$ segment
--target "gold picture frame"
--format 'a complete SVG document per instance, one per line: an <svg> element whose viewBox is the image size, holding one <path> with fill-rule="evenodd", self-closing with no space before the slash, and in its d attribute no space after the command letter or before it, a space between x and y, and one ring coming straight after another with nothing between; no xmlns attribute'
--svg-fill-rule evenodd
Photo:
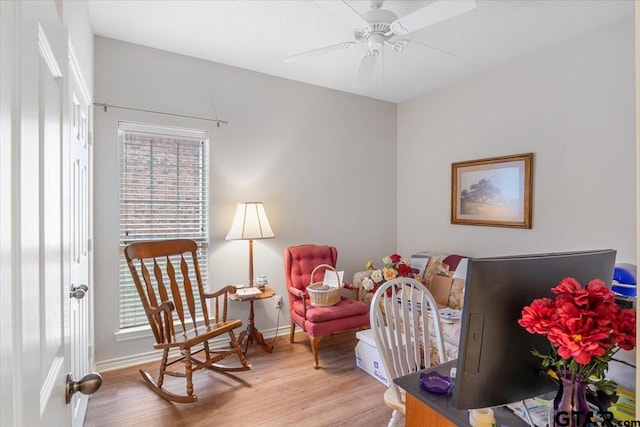
<svg viewBox="0 0 640 427"><path fill-rule="evenodd" d="M522 154L452 163L451 224L521 228L532 228L532 177L533 153Z"/></svg>

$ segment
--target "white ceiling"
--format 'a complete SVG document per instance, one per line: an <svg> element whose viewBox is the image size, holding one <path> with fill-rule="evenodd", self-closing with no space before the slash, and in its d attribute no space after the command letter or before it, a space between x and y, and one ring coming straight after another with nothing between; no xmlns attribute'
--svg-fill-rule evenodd
<svg viewBox="0 0 640 427"><path fill-rule="evenodd" d="M409 44L401 54L396 53L388 45L385 49L384 67L378 67L376 80L356 89L351 84L367 45L361 44L294 63L284 63L281 58L305 51L347 41L353 41L353 29L312 0L251 0L211 1L88 0L89 12L95 34L285 78L392 102L403 102L446 84L519 57L567 38L633 14L634 0L478 0L474 10L411 33L406 37L456 54L457 58L418 44ZM386 0L382 6L401 17L431 3L426 0ZM348 4L361 14L369 9L369 2L348 0Z"/></svg>

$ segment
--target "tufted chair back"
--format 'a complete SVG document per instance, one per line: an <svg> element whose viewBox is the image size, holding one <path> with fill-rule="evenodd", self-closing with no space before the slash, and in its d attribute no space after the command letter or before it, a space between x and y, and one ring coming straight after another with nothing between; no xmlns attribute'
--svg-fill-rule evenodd
<svg viewBox="0 0 640 427"><path fill-rule="evenodd" d="M292 287L306 292L306 288L310 283L310 277L311 273L315 267L321 264L328 264L335 268L337 260L337 248L330 246L322 246L306 244L297 246L290 247L285 250L285 274L287 288ZM319 269L315 274L314 282L321 281L324 276L324 269ZM295 300L300 299L290 294L289 302L290 308Z"/></svg>

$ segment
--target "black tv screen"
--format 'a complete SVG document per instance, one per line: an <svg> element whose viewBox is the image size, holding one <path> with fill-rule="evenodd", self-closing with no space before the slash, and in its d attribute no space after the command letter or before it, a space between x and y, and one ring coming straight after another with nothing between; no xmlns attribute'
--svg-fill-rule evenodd
<svg viewBox="0 0 640 427"><path fill-rule="evenodd" d="M584 286L591 280L598 278L611 287L615 262L616 250L607 249L591 251L469 259L466 279L460 341L453 395L454 405L459 409L485 408L517 401L557 390L557 385L545 375L541 375L541 359L532 355L533 348L545 354L551 347L545 337L529 333L517 323L523 308L537 298L554 297L551 291L563 278L573 277Z"/></svg>

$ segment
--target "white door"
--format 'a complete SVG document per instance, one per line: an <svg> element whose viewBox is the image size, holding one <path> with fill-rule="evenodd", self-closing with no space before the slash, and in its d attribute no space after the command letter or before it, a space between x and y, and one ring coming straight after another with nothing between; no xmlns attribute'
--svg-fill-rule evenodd
<svg viewBox="0 0 640 427"><path fill-rule="evenodd" d="M19 300L15 297L16 277L14 255L17 244L14 240L15 233L14 222L14 213L17 202L13 196L15 178L13 157L15 152L14 136L16 129L14 114L16 106L11 94L15 91L16 79L15 73L16 47L16 36L15 3L0 1L0 314L0 384L0 427L15 427L16 381L16 362L17 356L14 342L17 334L15 317Z"/></svg>
<svg viewBox="0 0 640 427"><path fill-rule="evenodd" d="M68 302L68 289L65 284L68 273L65 269L63 231L62 153L64 113L64 85L62 69L66 63L66 41L58 10L53 2L19 2L21 23L20 66L21 83L20 164L19 168L21 269L20 286L22 309L21 317L22 339L22 381L27 388L22 396L21 409L22 425L43 425L52 420L60 420L60 425L68 425L70 412L65 402L65 382L69 367L66 345L65 315ZM36 400L30 400L32 390L37 392Z"/></svg>
<svg viewBox="0 0 640 427"><path fill-rule="evenodd" d="M70 82L67 75L67 43L61 17L62 1L0 1L1 38L0 43L0 121L0 192L0 239L1 259L0 324L2 331L0 342L0 426L69 426L80 405L67 405L67 378L71 368L71 307L78 308L78 317L84 315L77 300L71 302L72 259L71 232L77 222L81 224L77 229L86 247L89 200L84 199L74 218L71 214L71 183L70 140L68 127ZM82 181L82 195L88 192L87 170ZM88 357L79 352L80 356L72 363L83 361L85 370ZM79 348L88 349L86 340Z"/></svg>
<svg viewBox="0 0 640 427"><path fill-rule="evenodd" d="M69 135L69 158L68 169L64 172L68 177L70 224L69 222L70 254L70 282L71 290L69 302L69 311L71 372L74 379L79 380L89 373L93 365L92 360L90 334L90 309L92 297L91 284L89 280L89 194L90 190L89 169L89 100L79 69L75 60L75 56L71 53L69 63L69 109L68 113ZM70 401L73 426L82 426L88 402L88 395L75 392ZM70 45L70 52L74 51Z"/></svg>

